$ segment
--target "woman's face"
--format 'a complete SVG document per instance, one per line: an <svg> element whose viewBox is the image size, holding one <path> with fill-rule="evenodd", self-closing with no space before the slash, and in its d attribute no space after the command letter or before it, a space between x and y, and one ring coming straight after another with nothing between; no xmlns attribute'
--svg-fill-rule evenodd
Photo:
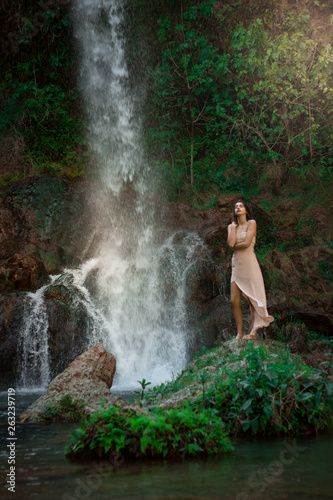
<svg viewBox="0 0 333 500"><path fill-rule="evenodd" d="M235 205L235 212L236 216L243 215L241 214L246 214L246 209L243 203L241 202L237 202Z"/></svg>

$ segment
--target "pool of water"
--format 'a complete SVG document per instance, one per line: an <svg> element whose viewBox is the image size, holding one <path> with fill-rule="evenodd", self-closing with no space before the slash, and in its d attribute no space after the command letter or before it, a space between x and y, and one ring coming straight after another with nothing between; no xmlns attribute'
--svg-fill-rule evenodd
<svg viewBox="0 0 333 500"><path fill-rule="evenodd" d="M18 424L16 431L16 485L15 494L7 490L6 475L9 469L7 441L7 393L0 393L0 435L1 441L0 464L1 485L0 498L56 500L171 499L191 499L262 500L303 499L320 500L333 498L333 490L331 482L333 434L289 439L276 439L272 441L235 441L235 451L224 456L177 461L146 461L138 463L128 461L76 464L65 458L64 453L71 429L75 428L75 424ZM21 412L39 397L40 393L16 393L17 414Z"/></svg>

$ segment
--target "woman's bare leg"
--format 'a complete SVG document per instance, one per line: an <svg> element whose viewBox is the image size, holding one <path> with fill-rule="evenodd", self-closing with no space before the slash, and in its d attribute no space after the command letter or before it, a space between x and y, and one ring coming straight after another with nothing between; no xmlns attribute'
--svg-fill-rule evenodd
<svg viewBox="0 0 333 500"><path fill-rule="evenodd" d="M237 329L237 334L236 339L240 339L244 336L243 329L243 322L241 306L241 292L236 283L232 281L231 286L231 303Z"/></svg>
<svg viewBox="0 0 333 500"><path fill-rule="evenodd" d="M244 339L251 340L256 340L256 329L254 328L255 320L255 316L254 318L255 312L255 310L253 306L249 300L251 316L251 327L250 332L249 334L244 336Z"/></svg>

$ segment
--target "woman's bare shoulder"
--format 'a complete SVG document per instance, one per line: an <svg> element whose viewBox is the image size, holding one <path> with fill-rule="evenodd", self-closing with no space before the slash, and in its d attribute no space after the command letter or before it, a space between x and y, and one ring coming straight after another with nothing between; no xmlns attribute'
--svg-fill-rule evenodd
<svg viewBox="0 0 333 500"><path fill-rule="evenodd" d="M254 219L250 219L248 222L248 224L249 228L251 226L256 227L257 225L256 221Z"/></svg>

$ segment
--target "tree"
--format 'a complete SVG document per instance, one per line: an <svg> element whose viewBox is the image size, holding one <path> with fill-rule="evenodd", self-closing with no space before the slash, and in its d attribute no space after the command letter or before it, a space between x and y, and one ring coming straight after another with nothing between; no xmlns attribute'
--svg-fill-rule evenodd
<svg viewBox="0 0 333 500"><path fill-rule="evenodd" d="M306 36L307 15L290 18L290 29L293 20L297 27L293 32L289 30L275 37L269 36L260 19L254 21L247 31L242 25L234 31L232 39L232 51L228 65L229 81L234 89L234 98L232 104L226 105L222 100L218 106L218 113L222 120L228 120L232 125L241 130L244 139L255 148L264 148L268 159L276 166L280 163L298 165L303 169L307 163L309 169L313 165L317 150L321 149L323 137L320 137L320 126L326 125L326 137L331 143L333 136L333 125L330 119L328 103L333 96L333 47L329 44L325 44L319 39L311 39Z"/></svg>
<svg viewBox="0 0 333 500"><path fill-rule="evenodd" d="M162 110L161 116L162 124L172 135L174 130L179 129L179 117L185 127L187 140L189 144L190 166L190 177L191 185L194 185L194 161L196 146L196 139L198 131L205 127L210 118L214 114L213 95L216 88L216 82L214 82L214 74L217 57L216 50L208 40L207 29L207 20L212 16L214 1L210 0L197 5L191 6L185 11L181 0L180 5L180 22L173 26L169 18L158 19L159 25L158 38L163 50L161 64L155 74L155 98Z"/></svg>

